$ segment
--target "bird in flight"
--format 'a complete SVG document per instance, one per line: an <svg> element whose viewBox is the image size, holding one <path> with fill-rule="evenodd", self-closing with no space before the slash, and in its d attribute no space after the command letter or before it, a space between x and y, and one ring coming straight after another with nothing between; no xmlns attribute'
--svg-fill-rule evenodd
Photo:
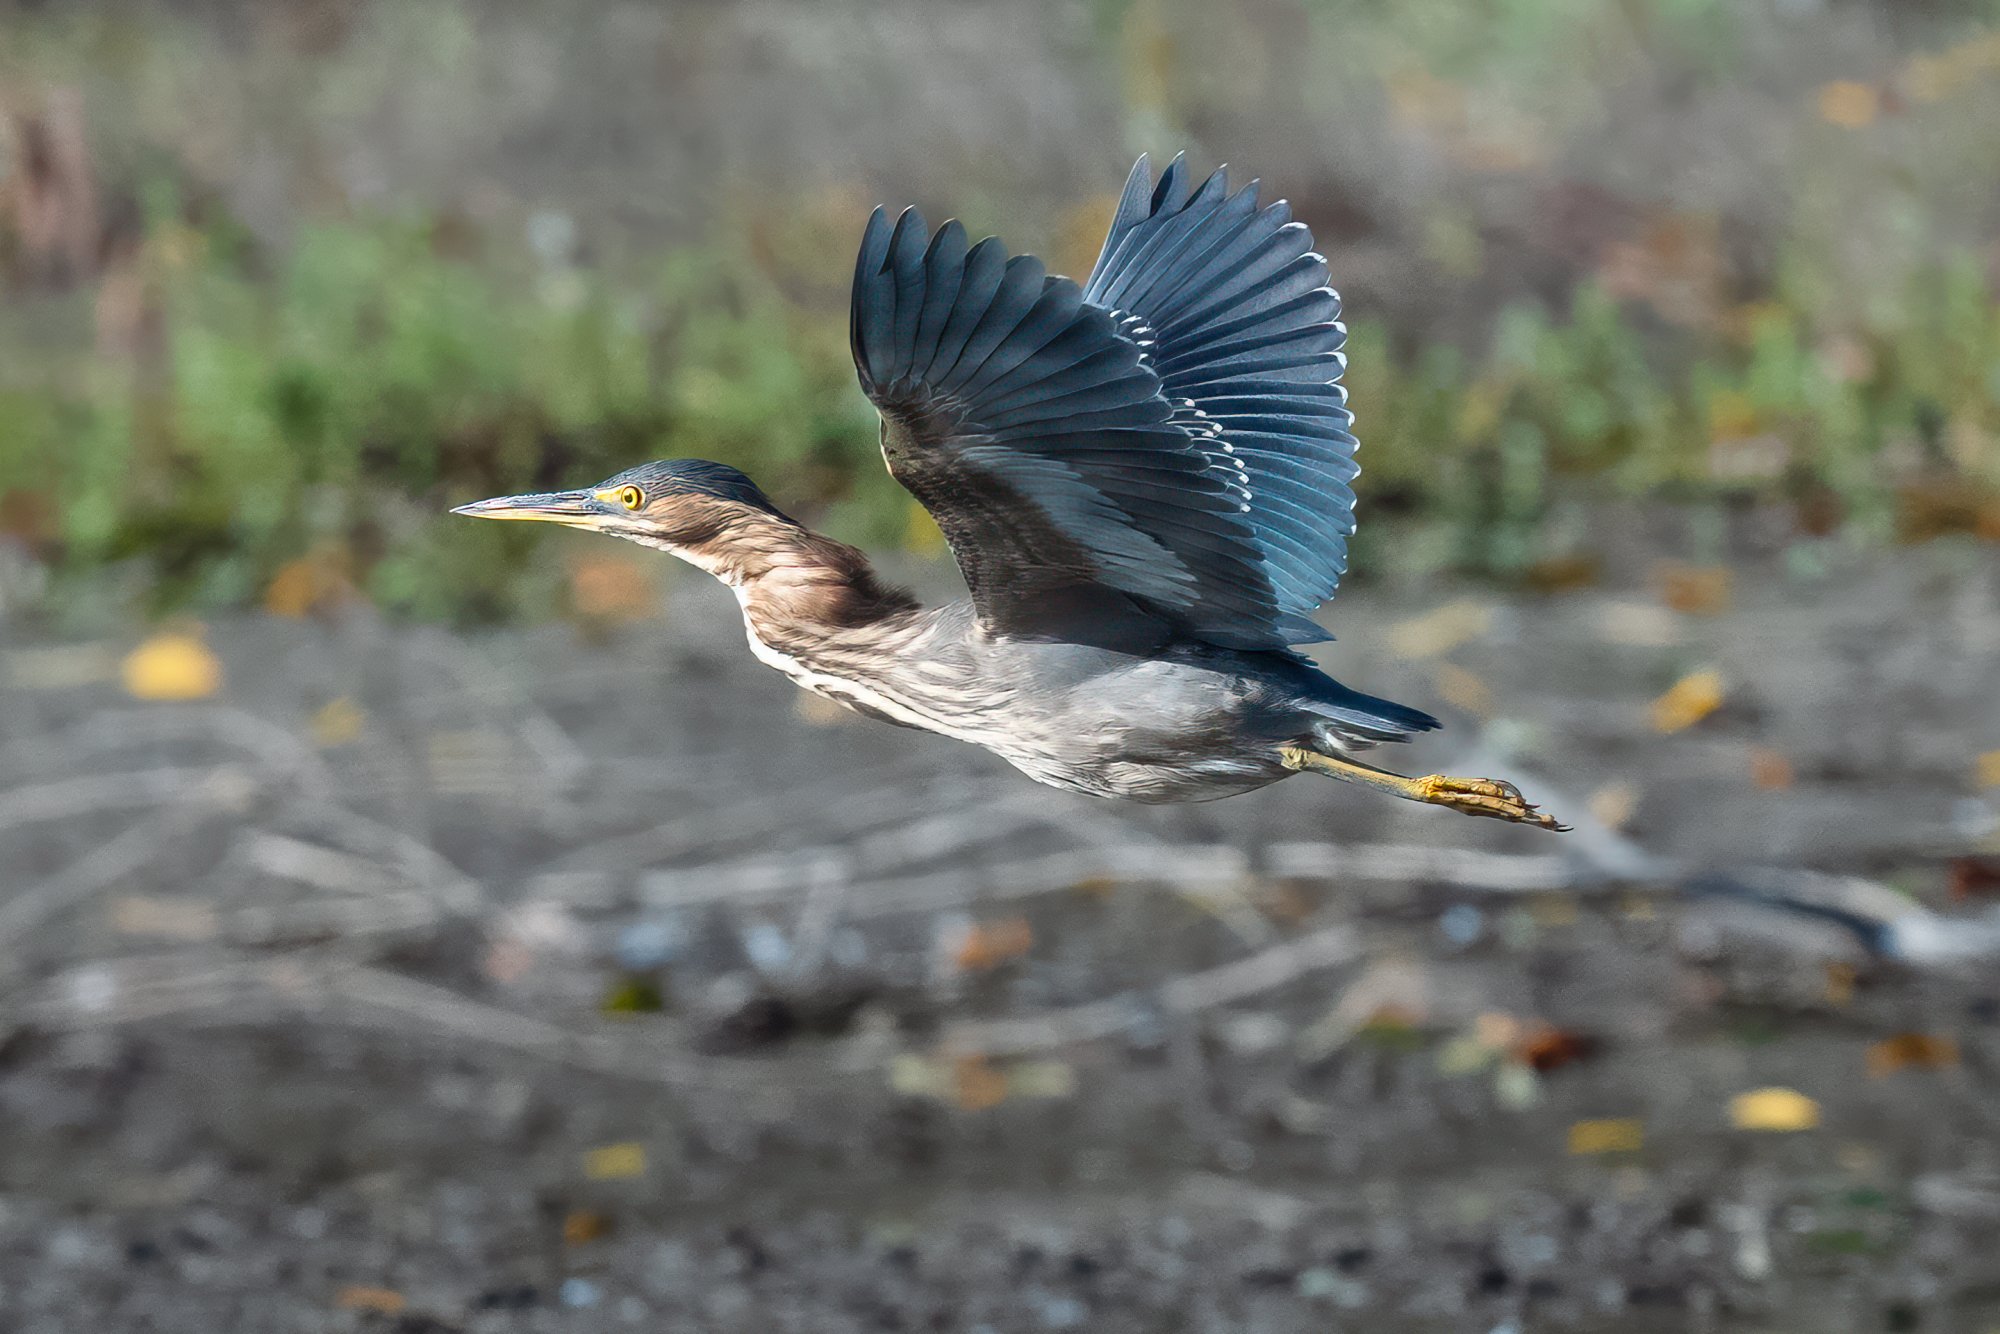
<svg viewBox="0 0 2000 1334"><path fill-rule="evenodd" d="M854 275L849 334L861 386L878 410L887 469L938 521L965 579L970 598L930 608L879 579L862 553L796 523L739 470L702 459L648 462L582 490L488 498L454 513L582 527L666 551L720 578L739 598L752 653L805 688L871 717L980 744L1038 781L1076 792L1146 802L1201 801L1242 793L1308 770L1451 810L1561 830L1507 781L1437 775L1409 778L1363 762L1356 754L1439 726L1428 713L1348 688L1323 673L1295 647L1331 637L1310 616L1338 587L1353 526L1356 439L1340 380L1345 332L1324 259L1283 201L1260 206L1256 183L1232 191L1222 170L1195 188L1178 157L1155 184L1144 156L1132 169L1095 268L1080 284L949 221L933 233L917 210L869 218Z"/></svg>

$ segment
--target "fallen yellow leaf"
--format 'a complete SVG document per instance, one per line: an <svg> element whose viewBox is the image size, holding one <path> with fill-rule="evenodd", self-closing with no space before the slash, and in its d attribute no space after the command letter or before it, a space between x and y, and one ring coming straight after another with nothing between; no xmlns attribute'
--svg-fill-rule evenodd
<svg viewBox="0 0 2000 1334"><path fill-rule="evenodd" d="M321 747L335 747L349 744L359 737L365 718L364 711L351 699L342 695L330 701L315 713L309 726L314 740Z"/></svg>
<svg viewBox="0 0 2000 1334"><path fill-rule="evenodd" d="M1830 124L1849 129L1863 128L1876 121L1881 109L1879 92L1870 85L1853 81L1834 81L1823 85L1818 92L1818 108L1821 118Z"/></svg>
<svg viewBox="0 0 2000 1334"><path fill-rule="evenodd" d="M1714 713L1725 700L1724 680L1718 671L1704 670L1684 677L1652 703L1651 710L1652 725L1657 732L1667 734L1682 731Z"/></svg>
<svg viewBox="0 0 2000 1334"><path fill-rule="evenodd" d="M1611 1118L1579 1121L1570 1126L1568 1134L1568 1151L1573 1155L1582 1156L1639 1151L1644 1145L1644 1126L1637 1118Z"/></svg>
<svg viewBox="0 0 2000 1334"><path fill-rule="evenodd" d="M2000 748L1984 753L1977 757L1975 765L1976 778L1980 786L1989 788L2000 787Z"/></svg>
<svg viewBox="0 0 2000 1334"><path fill-rule="evenodd" d="M1819 1106L1814 1100L1794 1090L1780 1087L1769 1087L1740 1094L1730 1100L1729 1109L1730 1121L1737 1129L1776 1132L1801 1131L1817 1127L1820 1117Z"/></svg>
<svg viewBox="0 0 2000 1334"><path fill-rule="evenodd" d="M342 1288L336 1296L336 1305L341 1309L367 1312L391 1316L399 1314L406 1308L407 1300L403 1294L391 1289L358 1285Z"/></svg>
<svg viewBox="0 0 2000 1334"><path fill-rule="evenodd" d="M200 699L215 695L222 682L222 663L197 635L190 633L165 633L147 640L126 656L121 669L126 692L139 699L167 701Z"/></svg>
<svg viewBox="0 0 2000 1334"><path fill-rule="evenodd" d="M587 1152L584 1157L584 1171L587 1178L593 1180L613 1180L634 1178L644 1174L647 1164L645 1145L637 1142L621 1142L597 1147Z"/></svg>

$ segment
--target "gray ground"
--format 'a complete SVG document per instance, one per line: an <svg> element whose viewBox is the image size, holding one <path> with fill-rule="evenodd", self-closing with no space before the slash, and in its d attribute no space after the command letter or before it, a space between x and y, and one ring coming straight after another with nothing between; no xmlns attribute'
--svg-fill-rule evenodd
<svg viewBox="0 0 2000 1334"><path fill-rule="evenodd" d="M212 701L136 704L116 684L121 643L0 647L0 1330L1946 1330L2000 1330L2000 991L1977 858L2000 853L1976 757L2000 747L2000 582L1991 550L1940 544L1882 561L1740 577L1732 611L1708 618L1666 612L1642 583L1548 600L1343 594L1330 661L1351 682L1453 714L1446 738L1398 760L1506 773L1585 827L1562 843L1305 779L1204 808L1123 809L1037 789L984 755L911 732L799 713L789 686L748 659L725 601L676 583L666 619L585 638L564 627L471 640L343 618L211 625L228 679ZM1871 885L1783 881L1788 898L1856 911L1843 922L1606 879L1618 808L1637 847L1712 867L1772 864L1866 877ZM1685 732L1657 735L1646 706L1677 678L1712 664L1729 687L1721 710ZM1769 1085L1816 1100L1817 1128L1762 1135L1731 1126L1730 1098ZM1507 1027L1540 1020L1588 1041L1541 1073L1505 1053ZM1912 1032L1956 1044L1935 1062L1871 1076L1870 1046ZM1574 1122L1632 1118L1644 1142L1607 1154L1569 1152ZM1898 913L1903 962L1867 957L1854 927ZM665 1009L615 1017L601 1008L618 990ZM1412 844L1473 850L1458 862L1420 861ZM1481 738L1474 673L1495 702Z"/></svg>

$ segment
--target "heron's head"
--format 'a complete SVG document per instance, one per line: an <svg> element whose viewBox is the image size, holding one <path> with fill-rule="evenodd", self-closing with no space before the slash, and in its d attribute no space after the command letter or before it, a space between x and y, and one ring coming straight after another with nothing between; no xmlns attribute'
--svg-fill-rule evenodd
<svg viewBox="0 0 2000 1334"><path fill-rule="evenodd" d="M736 549L754 542L774 524L794 526L745 474L729 466L704 460L684 459L645 463L580 490L497 497L454 508L453 513L491 519L540 521L605 533L671 552L715 573L724 573L723 561Z"/></svg>

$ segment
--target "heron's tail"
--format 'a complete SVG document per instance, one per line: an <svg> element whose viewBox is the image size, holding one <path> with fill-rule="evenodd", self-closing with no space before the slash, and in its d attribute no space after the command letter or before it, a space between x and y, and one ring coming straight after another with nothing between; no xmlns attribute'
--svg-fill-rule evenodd
<svg viewBox="0 0 2000 1334"><path fill-rule="evenodd" d="M1307 708L1324 721L1315 726L1313 741L1335 753L1368 747L1384 742L1399 742L1442 726L1437 719L1421 710L1350 689L1326 677L1323 686Z"/></svg>

